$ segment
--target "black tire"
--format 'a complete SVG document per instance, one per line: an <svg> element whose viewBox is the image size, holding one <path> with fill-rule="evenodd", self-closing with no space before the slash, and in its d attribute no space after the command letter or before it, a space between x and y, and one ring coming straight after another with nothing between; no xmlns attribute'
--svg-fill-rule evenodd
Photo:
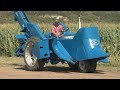
<svg viewBox="0 0 120 90"><path fill-rule="evenodd" d="M68 63L68 64L70 68L70 69L74 70L78 70L78 63L77 63L74 65L70 63Z"/></svg>
<svg viewBox="0 0 120 90"><path fill-rule="evenodd" d="M34 44L38 42L39 40L40 42L39 38L33 37L32 37L28 39L25 45L24 54L24 58L25 66L27 70L34 71L43 70L43 65L44 67L45 63L43 60L36 59L38 58L34 55L32 55L32 50L34 46Z"/></svg>
<svg viewBox="0 0 120 90"><path fill-rule="evenodd" d="M78 68L79 72L84 73L88 73L90 69L90 61L88 60L81 60L83 61L79 61L79 63Z"/></svg>
<svg viewBox="0 0 120 90"><path fill-rule="evenodd" d="M79 63L78 68L79 72L86 73L94 73L96 71L97 61L98 60L93 60L95 59L91 60L85 60L79 61Z"/></svg>
<svg viewBox="0 0 120 90"><path fill-rule="evenodd" d="M90 68L89 72L92 73L94 73L96 71L97 63L98 60L92 59L94 60L90 60Z"/></svg>

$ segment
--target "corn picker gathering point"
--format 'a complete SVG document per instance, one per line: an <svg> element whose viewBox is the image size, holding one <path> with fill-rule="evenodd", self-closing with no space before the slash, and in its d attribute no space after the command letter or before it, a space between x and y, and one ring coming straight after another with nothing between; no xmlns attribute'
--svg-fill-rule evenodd
<svg viewBox="0 0 120 90"><path fill-rule="evenodd" d="M23 11L14 11L15 20L19 23L22 29L21 32L25 33L23 34L16 35L16 38L19 42L20 43L16 50L16 56L24 56L25 65L28 70L43 70L44 65L49 62L52 64L56 64L60 62L63 64L64 63L68 63L68 64L71 69L75 69L81 72L88 73L86 72L91 72L91 73L95 72L97 64L97 62L108 62L108 61L107 57L109 56L101 47L100 42L100 38L98 32L98 28L96 27L89 27L81 28L75 33L70 32L70 30L66 27L64 23L60 23L63 27L65 31L63 34L63 38L60 38L51 36L51 32L50 32L43 34L36 24L30 22L25 14L25 12Z"/></svg>

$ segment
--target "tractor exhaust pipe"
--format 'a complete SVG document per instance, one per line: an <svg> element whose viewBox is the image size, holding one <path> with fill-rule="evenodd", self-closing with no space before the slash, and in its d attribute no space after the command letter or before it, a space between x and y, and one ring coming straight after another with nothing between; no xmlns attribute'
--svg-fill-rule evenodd
<svg viewBox="0 0 120 90"><path fill-rule="evenodd" d="M79 20L79 24L78 22L79 30L81 28L81 24L80 15L78 16Z"/></svg>

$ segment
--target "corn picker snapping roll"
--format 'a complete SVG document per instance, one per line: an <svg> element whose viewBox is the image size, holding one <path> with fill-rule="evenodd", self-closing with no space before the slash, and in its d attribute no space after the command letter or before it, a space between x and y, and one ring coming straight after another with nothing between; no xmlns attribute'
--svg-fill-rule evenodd
<svg viewBox="0 0 120 90"><path fill-rule="evenodd" d="M60 62L63 63L68 63L71 69L75 69L81 72L87 73L88 72L95 72L97 64L98 61L103 62L108 62L108 61L107 57L109 56L102 48L100 44L100 38L98 32L98 28L96 27L87 27L79 29L76 33L72 33L65 25L64 23L60 23L63 27L65 31L62 38L55 37L55 36L53 37L50 32L43 34L36 24L30 22L25 14L25 12L23 11L14 11L15 20L19 23L22 29L21 32L25 33L23 34L16 35L16 38L19 42L20 43L16 50L16 56L24 56L25 65L28 70L43 70L44 65L49 62L52 64L56 64Z"/></svg>

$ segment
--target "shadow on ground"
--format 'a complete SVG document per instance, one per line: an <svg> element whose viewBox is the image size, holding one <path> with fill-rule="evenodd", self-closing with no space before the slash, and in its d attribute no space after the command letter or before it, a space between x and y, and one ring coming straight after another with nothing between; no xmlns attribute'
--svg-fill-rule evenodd
<svg viewBox="0 0 120 90"><path fill-rule="evenodd" d="M13 66L23 66L25 65L16 64L12 64ZM10 64L10 65L11 65L11 64Z"/></svg>
<svg viewBox="0 0 120 90"><path fill-rule="evenodd" d="M68 67L64 67L54 66L48 66L44 67L44 70L40 71L34 71L35 72L40 72L45 71L43 72L47 71L59 73L68 73L72 72L81 73L77 71L79 70L72 70L72 69ZM12 65L21 66L14 69L16 69L28 71L30 70L27 70L25 66L21 65L14 64ZM104 74L104 71L100 70L95 70L97 71L91 74ZM33 71L32 71L32 72L33 72Z"/></svg>

